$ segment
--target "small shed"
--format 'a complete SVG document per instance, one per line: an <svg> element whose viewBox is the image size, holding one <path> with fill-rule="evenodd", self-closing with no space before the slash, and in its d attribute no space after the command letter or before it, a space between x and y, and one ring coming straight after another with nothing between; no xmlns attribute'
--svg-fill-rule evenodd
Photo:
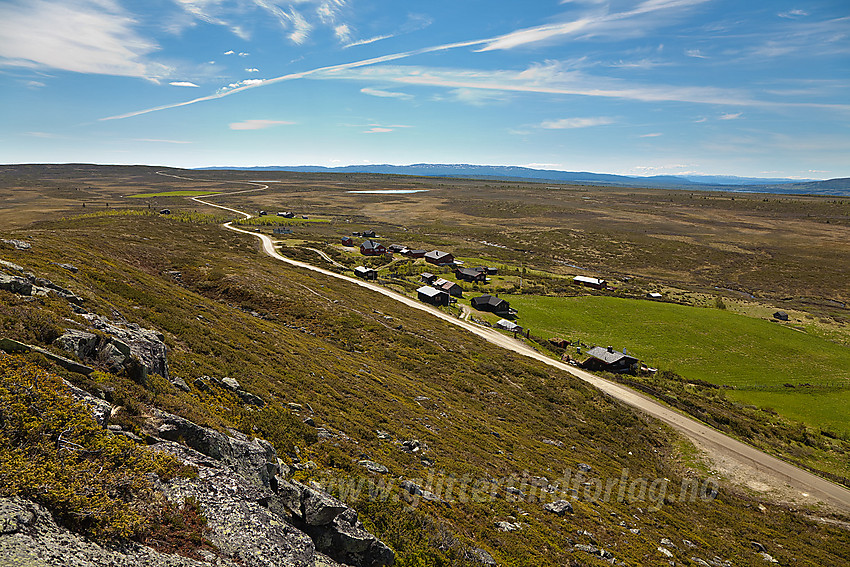
<svg viewBox="0 0 850 567"><path fill-rule="evenodd" d="M279 212L278 211L277 216L285 218L294 218L296 213L288 211L284 211L286 212Z"/></svg>
<svg viewBox="0 0 850 567"><path fill-rule="evenodd" d="M450 295L456 297L463 297L463 289L460 285L455 282L450 281L442 278L436 278L431 284L434 288L440 289L444 291Z"/></svg>
<svg viewBox="0 0 850 567"><path fill-rule="evenodd" d="M411 258L424 258L426 253L426 250L422 249L408 249L406 253L407 256Z"/></svg>
<svg viewBox="0 0 850 567"><path fill-rule="evenodd" d="M170 215L171 213L171 211L169 209L165 208L166 209L161 209L159 212L159 214L164 215Z"/></svg>
<svg viewBox="0 0 850 567"><path fill-rule="evenodd" d="M496 324L498 328L500 328L512 332L517 332L521 333L524 329L520 326L512 321L505 319L500 319Z"/></svg>
<svg viewBox="0 0 850 567"><path fill-rule="evenodd" d="M433 274L428 272L423 272L420 276L420 281L423 283L427 284L431 284L438 277Z"/></svg>
<svg viewBox="0 0 850 567"><path fill-rule="evenodd" d="M787 321L789 320L789 316L786 312L782 311L778 311L773 314L773 318L777 320L783 321Z"/></svg>
<svg viewBox="0 0 850 567"><path fill-rule="evenodd" d="M661 293L655 292L651 292L647 294L647 297L653 299L660 299L663 297Z"/></svg>
<svg viewBox="0 0 850 567"><path fill-rule="evenodd" d="M419 300L434 305L449 305L449 295L447 292L428 286L423 286L417 289L417 293Z"/></svg>
<svg viewBox="0 0 850 567"><path fill-rule="evenodd" d="M366 280L376 280L378 275L376 270L362 266L358 266L353 270L356 276Z"/></svg>
<svg viewBox="0 0 850 567"><path fill-rule="evenodd" d="M464 281L469 282L486 282L486 271L479 271L478 269L462 268L458 268L455 273L457 278Z"/></svg>
<svg viewBox="0 0 850 567"><path fill-rule="evenodd" d="M440 266L444 266L453 264L455 260L452 254L450 253L437 250L433 250L424 254L424 257L427 262Z"/></svg>
<svg viewBox="0 0 850 567"><path fill-rule="evenodd" d="M620 373L631 373L635 371L639 364L638 359L625 353L616 351L610 346L606 348L595 346L587 351L589 357L582 365L583 368L590 370L599 370Z"/></svg>
<svg viewBox="0 0 850 567"><path fill-rule="evenodd" d="M398 244L391 244L387 247L390 252L396 253L400 253L406 248L404 245Z"/></svg>
<svg viewBox="0 0 850 567"><path fill-rule="evenodd" d="M360 235L365 238L373 238L377 237L377 236L374 230L367 230L361 232Z"/></svg>
<svg viewBox="0 0 850 567"><path fill-rule="evenodd" d="M354 245L352 238L348 236L344 236L342 237L341 238L341 242L343 246L349 247L353 247Z"/></svg>
<svg viewBox="0 0 850 567"><path fill-rule="evenodd" d="M472 307L480 311L489 311L495 313L504 313L506 314L510 312L510 307L509 302L501 298L487 294L472 298L471 303Z"/></svg>
<svg viewBox="0 0 850 567"><path fill-rule="evenodd" d="M361 254L367 256L377 256L385 254L387 251L386 247L382 243L371 240L367 240L362 243L361 242L360 251Z"/></svg>
<svg viewBox="0 0 850 567"><path fill-rule="evenodd" d="M595 289L605 289L607 285L606 281L602 279L595 278L584 276L577 276L572 279L574 284L592 288Z"/></svg>

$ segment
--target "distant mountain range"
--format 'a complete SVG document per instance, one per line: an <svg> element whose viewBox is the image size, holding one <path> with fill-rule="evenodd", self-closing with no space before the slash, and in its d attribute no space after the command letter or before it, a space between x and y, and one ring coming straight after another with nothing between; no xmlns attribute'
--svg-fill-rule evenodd
<svg viewBox="0 0 850 567"><path fill-rule="evenodd" d="M850 178L832 179L828 180L773 178L756 178L729 176L633 176L552 170L543 170L514 166L493 166L458 164L416 164L400 166L384 164L380 165L355 165L336 167L308 166L213 167L199 168L206 170L270 171L389 174L400 175L550 182L615 186L631 186L672 189L717 190L744 192L794 193L850 196Z"/></svg>

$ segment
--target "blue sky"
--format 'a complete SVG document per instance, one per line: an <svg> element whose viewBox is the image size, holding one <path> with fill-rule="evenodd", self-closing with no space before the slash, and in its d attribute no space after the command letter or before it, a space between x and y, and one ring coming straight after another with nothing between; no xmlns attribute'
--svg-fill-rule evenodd
<svg viewBox="0 0 850 567"><path fill-rule="evenodd" d="M208 166L471 163L639 175L700 174L809 178L850 177L850 5L849 1L721 0L574 0L513 2L478 0L412 2L391 0L0 0L0 163L76 162L157 164L184 167Z"/></svg>

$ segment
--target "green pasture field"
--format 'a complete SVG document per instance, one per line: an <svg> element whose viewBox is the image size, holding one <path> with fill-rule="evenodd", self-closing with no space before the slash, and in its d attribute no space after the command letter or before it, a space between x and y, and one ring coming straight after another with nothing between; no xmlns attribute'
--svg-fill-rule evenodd
<svg viewBox="0 0 850 567"><path fill-rule="evenodd" d="M597 296L569 297L522 296L509 296L510 305L519 310L519 322L533 333L544 338L559 336L569 340L579 340L588 345L611 346L620 351L625 348L650 366L674 371L686 378L735 387L726 396L739 402L770 408L787 417L818 427L827 427L840 431L850 431L850 348L823 339L775 322L735 314L721 309L703 308L651 301Z"/></svg>
<svg viewBox="0 0 850 567"><path fill-rule="evenodd" d="M189 197L207 195L213 195L219 193L215 191L191 190L180 190L178 191L169 191L153 193L145 193L133 195L127 195L127 198L141 198L164 197Z"/></svg>

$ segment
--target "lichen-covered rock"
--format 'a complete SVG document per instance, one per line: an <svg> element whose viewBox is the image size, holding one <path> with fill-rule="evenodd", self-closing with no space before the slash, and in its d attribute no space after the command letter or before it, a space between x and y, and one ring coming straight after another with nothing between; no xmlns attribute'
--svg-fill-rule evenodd
<svg viewBox="0 0 850 567"><path fill-rule="evenodd" d="M132 357L136 357L143 365L146 373L154 373L168 379L167 347L164 342L164 335L154 330L141 328L136 324L122 324L113 322L103 317L91 314L84 315L90 322L92 327L110 336L111 340L102 346L100 350L105 351L104 355L109 361L114 360L126 367L130 362Z"/></svg>
<svg viewBox="0 0 850 567"><path fill-rule="evenodd" d="M64 350L72 353L79 358L83 359L92 357L95 353L98 345L99 337L93 333L77 330L68 330L54 341L55 345Z"/></svg>
<svg viewBox="0 0 850 567"><path fill-rule="evenodd" d="M48 510L37 504L18 498L0 498L0 564L12 566L41 567L90 567L96 565L115 567L237 567L237 563L222 557L211 556L208 561L196 560L177 555L160 553L153 549L139 544L128 543L118 548L107 548L75 534L56 524ZM314 563L315 567L322 564Z"/></svg>
<svg viewBox="0 0 850 567"><path fill-rule="evenodd" d="M277 453L268 441L252 439L236 431L231 431L231 436L198 425L188 420L156 409L153 416L146 424L146 432L153 436L172 441L178 441L199 452L220 462L257 485L267 489L271 486L271 478L278 473Z"/></svg>
<svg viewBox="0 0 850 567"><path fill-rule="evenodd" d="M0 274L0 290L6 291L20 295L28 296L32 295L33 285L26 279L22 277Z"/></svg>
<svg viewBox="0 0 850 567"><path fill-rule="evenodd" d="M187 496L197 499L211 531L207 536L223 555L237 560L247 567L337 567L337 563L317 552L315 544L309 536L266 507L270 492L220 463L210 461L207 456L176 443L164 442L154 446L158 449L176 456L184 462L198 466L198 479L177 478L161 485L163 492L171 499L181 503Z"/></svg>
<svg viewBox="0 0 850 567"><path fill-rule="evenodd" d="M558 515L563 515L566 513L572 513L573 509L572 505L569 501L565 500L557 500L557 501L545 504L544 509L550 512L554 513Z"/></svg>

